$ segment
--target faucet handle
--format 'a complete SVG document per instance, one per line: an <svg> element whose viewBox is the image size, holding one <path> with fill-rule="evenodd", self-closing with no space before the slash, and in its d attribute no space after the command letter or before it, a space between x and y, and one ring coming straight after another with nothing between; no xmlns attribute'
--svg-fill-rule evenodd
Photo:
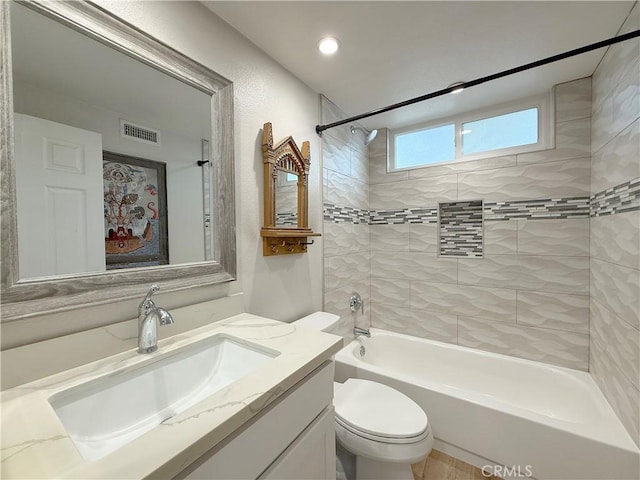
<svg viewBox="0 0 640 480"><path fill-rule="evenodd" d="M139 312L140 312L149 307L150 304L153 304L151 297L152 295L160 290L160 287L156 284L152 284L144 299L140 304L138 308Z"/></svg>
<svg viewBox="0 0 640 480"><path fill-rule="evenodd" d="M162 326L171 324L175 323L175 322L171 314L165 309L161 307L160 306L157 310L159 317L159 324Z"/></svg>

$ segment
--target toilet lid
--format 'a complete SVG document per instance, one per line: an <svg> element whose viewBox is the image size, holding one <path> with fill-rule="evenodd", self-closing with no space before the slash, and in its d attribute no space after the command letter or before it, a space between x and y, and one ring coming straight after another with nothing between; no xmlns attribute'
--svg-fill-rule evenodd
<svg viewBox="0 0 640 480"><path fill-rule="evenodd" d="M347 428L367 434L387 438L410 438L422 435L427 430L428 422L426 414L414 401L400 392L386 385L366 380L349 378L335 393L334 404L336 417Z"/></svg>

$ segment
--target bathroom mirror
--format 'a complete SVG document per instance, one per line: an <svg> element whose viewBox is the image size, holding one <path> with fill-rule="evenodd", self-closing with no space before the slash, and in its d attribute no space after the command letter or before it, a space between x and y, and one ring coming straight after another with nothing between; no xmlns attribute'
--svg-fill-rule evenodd
<svg viewBox="0 0 640 480"><path fill-rule="evenodd" d="M262 137L262 146L264 170L264 227L260 230L263 241L263 256L304 253L314 241L307 241L307 237L321 236L308 228L308 179L310 164L310 145L308 141L304 141L300 150L292 137L287 137L274 145L271 123L266 123L263 128Z"/></svg>
<svg viewBox="0 0 640 480"><path fill-rule="evenodd" d="M298 206L298 175L290 172L280 170L276 171L278 176L277 181L275 200L276 218L276 226L283 228L297 228L297 222L298 216L297 212Z"/></svg>
<svg viewBox="0 0 640 480"><path fill-rule="evenodd" d="M2 88L0 100L2 123L0 146L2 177L2 321L142 295L150 283L157 282L167 291L231 281L236 277L233 175L233 95L231 82L88 2L0 2L2 49L0 77ZM52 172L67 183L61 185L44 176ZM159 251L142 255L151 244Z"/></svg>

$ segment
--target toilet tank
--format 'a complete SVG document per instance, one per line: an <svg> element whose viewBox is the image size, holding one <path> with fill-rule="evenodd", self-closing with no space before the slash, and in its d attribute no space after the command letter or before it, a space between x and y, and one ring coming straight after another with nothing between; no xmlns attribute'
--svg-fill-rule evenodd
<svg viewBox="0 0 640 480"><path fill-rule="evenodd" d="M315 312L293 322L294 325L316 330L330 333L337 329L340 318L338 315L326 312Z"/></svg>

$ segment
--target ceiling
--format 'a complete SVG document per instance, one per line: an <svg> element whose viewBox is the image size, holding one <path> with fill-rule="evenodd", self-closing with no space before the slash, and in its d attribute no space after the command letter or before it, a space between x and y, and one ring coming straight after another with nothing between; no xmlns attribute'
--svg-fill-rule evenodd
<svg viewBox="0 0 640 480"><path fill-rule="evenodd" d="M420 1L324 1L203 1L205 5L314 90L325 95L350 116L356 115L444 88L455 82L469 81L615 36L632 7L633 1L497 1L450 1L442 2ZM546 92L555 84L591 75L604 54L604 49L595 51L467 89L459 94L440 97L360 121L367 128L395 128L444 117ZM319 39L328 35L337 36L341 43L341 50L333 57L324 57L316 50Z"/></svg>

